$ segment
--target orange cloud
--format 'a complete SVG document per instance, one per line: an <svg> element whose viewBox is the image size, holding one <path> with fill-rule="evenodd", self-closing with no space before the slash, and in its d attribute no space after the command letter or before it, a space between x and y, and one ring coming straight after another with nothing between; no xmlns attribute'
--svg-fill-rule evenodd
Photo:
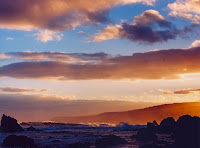
<svg viewBox="0 0 200 148"><path fill-rule="evenodd" d="M0 54L0 59L9 59L10 57L5 54L1 53Z"/></svg>
<svg viewBox="0 0 200 148"><path fill-rule="evenodd" d="M0 76L3 77L25 78L46 79L50 78L70 80L82 80L105 79L114 79L112 80L125 79L135 80L144 79L176 79L181 78L181 74L200 73L200 47L195 48L184 49L178 49L164 50L154 51L143 53L135 53L131 56L122 56L112 57L105 59L98 63L94 62L88 63L69 63L58 61L23 62L10 64L0 67Z"/></svg>

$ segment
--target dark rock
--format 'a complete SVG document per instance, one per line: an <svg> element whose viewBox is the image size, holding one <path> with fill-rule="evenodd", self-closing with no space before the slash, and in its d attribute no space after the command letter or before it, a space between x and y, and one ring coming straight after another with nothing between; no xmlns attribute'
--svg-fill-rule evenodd
<svg viewBox="0 0 200 148"><path fill-rule="evenodd" d="M138 147L141 148L180 148L178 147L174 147L173 145L169 145L163 146L157 145L153 143L154 144L146 144Z"/></svg>
<svg viewBox="0 0 200 148"><path fill-rule="evenodd" d="M153 125L155 124L148 122L147 125L147 129L152 132L156 133L157 132L157 128L159 127L155 126Z"/></svg>
<svg viewBox="0 0 200 148"><path fill-rule="evenodd" d="M48 139L53 139L53 137L51 136L49 136Z"/></svg>
<svg viewBox="0 0 200 148"><path fill-rule="evenodd" d="M153 123L154 126L158 126L158 124L156 120L154 120Z"/></svg>
<svg viewBox="0 0 200 148"><path fill-rule="evenodd" d="M92 144L88 142L84 143L76 142L78 143L73 143L68 145L66 148L89 148Z"/></svg>
<svg viewBox="0 0 200 148"><path fill-rule="evenodd" d="M176 129L176 121L173 119L175 118L169 117L161 121L159 128L159 132L164 133L173 133Z"/></svg>
<svg viewBox="0 0 200 148"><path fill-rule="evenodd" d="M13 132L19 132L24 131L22 127L18 124L16 119L10 117L3 114L1 121L1 130L4 132L12 133Z"/></svg>
<svg viewBox="0 0 200 148"><path fill-rule="evenodd" d="M34 140L30 138L29 138L26 136L21 136L11 135L7 137L6 137L3 142L4 147L5 146L12 147L16 147L16 146L24 148L33 148L34 146Z"/></svg>
<svg viewBox="0 0 200 148"><path fill-rule="evenodd" d="M188 115L184 115L179 118L177 122L177 129L175 135L176 140L175 142L177 147L186 148L199 148L200 146L200 118L198 117L192 117Z"/></svg>
<svg viewBox="0 0 200 148"><path fill-rule="evenodd" d="M97 139L95 143L96 148L107 148L112 146L123 145L121 144L125 144L129 143L125 140L115 135L110 135L106 136L100 139Z"/></svg>
<svg viewBox="0 0 200 148"><path fill-rule="evenodd" d="M61 140L52 140L53 143L57 143L62 141Z"/></svg>
<svg viewBox="0 0 200 148"><path fill-rule="evenodd" d="M133 139L136 139L137 135L133 135L129 138Z"/></svg>
<svg viewBox="0 0 200 148"><path fill-rule="evenodd" d="M30 127L25 130L27 131L39 131L37 129L32 126L30 126Z"/></svg>
<svg viewBox="0 0 200 148"><path fill-rule="evenodd" d="M147 128L142 128L144 129L140 129L137 134L136 136L136 140L139 141L152 141L157 139L157 137L154 131L151 130Z"/></svg>

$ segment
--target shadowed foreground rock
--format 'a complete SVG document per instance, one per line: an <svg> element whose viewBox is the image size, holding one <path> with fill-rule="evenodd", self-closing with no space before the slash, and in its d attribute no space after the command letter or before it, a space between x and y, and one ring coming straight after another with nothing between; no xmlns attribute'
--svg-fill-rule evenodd
<svg viewBox="0 0 200 148"><path fill-rule="evenodd" d="M6 137L3 142L4 147L5 146L12 147L16 147L29 148L33 148L34 146L34 140L30 138L29 138L26 136L21 136L11 135L7 137Z"/></svg>
<svg viewBox="0 0 200 148"><path fill-rule="evenodd" d="M87 143L83 143L77 142L78 143L73 143L68 145L66 148L89 148L92 144L88 142Z"/></svg>
<svg viewBox="0 0 200 148"><path fill-rule="evenodd" d="M12 133L13 132L19 132L24 131L22 127L18 124L16 119L10 117L3 114L1 121L1 130L4 132Z"/></svg>
<svg viewBox="0 0 200 148"><path fill-rule="evenodd" d="M175 134L176 140L175 144L176 144L177 147L186 148L200 148L200 118L198 117L192 117L188 115L183 115L185 116L181 116L177 121L177 129Z"/></svg>
<svg viewBox="0 0 200 148"><path fill-rule="evenodd" d="M136 136L136 140L139 141L152 141L156 139L157 137L154 131L155 130L152 130L148 128L142 128L141 130L140 128Z"/></svg>
<svg viewBox="0 0 200 148"><path fill-rule="evenodd" d="M123 145L121 144L125 144L129 143L125 140L115 135L110 135L106 136L100 139L97 139L95 143L96 148L107 148L112 146Z"/></svg>
<svg viewBox="0 0 200 148"><path fill-rule="evenodd" d="M175 118L169 117L161 121L159 128L159 132L164 133L173 133L176 129L176 121L173 119Z"/></svg>

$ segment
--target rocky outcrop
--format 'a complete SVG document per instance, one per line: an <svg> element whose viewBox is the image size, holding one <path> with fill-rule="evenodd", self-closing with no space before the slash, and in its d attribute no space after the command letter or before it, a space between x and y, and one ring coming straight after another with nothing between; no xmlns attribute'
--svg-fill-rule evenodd
<svg viewBox="0 0 200 148"><path fill-rule="evenodd" d="M16 147L29 148L33 148L34 146L34 140L30 138L29 138L26 136L21 136L11 135L7 137L6 137L3 142L3 145L9 147Z"/></svg>
<svg viewBox="0 0 200 148"><path fill-rule="evenodd" d="M96 148L106 148L119 145L127 144L128 142L125 140L115 135L110 135L106 136L100 139L97 139L95 143Z"/></svg>
<svg viewBox="0 0 200 148"><path fill-rule="evenodd" d="M3 114L1 121L1 130L4 132L12 133L13 132L19 132L24 131L22 127L18 124L16 119L10 117Z"/></svg>
<svg viewBox="0 0 200 148"><path fill-rule="evenodd" d="M175 118L169 117L161 121L159 128L159 132L164 133L173 133L176 129L176 121L173 119Z"/></svg>

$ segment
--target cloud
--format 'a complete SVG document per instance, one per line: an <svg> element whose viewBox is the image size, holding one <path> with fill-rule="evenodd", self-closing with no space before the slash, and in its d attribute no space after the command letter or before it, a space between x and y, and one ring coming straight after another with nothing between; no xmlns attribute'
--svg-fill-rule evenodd
<svg viewBox="0 0 200 148"><path fill-rule="evenodd" d="M101 52L99 53L88 54L84 53L74 53L56 52L38 52L26 51L24 52L19 52L7 53L9 56L20 59L24 60L28 60L45 61L49 60L52 61L61 61L71 63L81 63L96 62L104 60L109 58L111 56L109 55Z"/></svg>
<svg viewBox="0 0 200 148"><path fill-rule="evenodd" d="M168 4L168 7L171 11L169 15L172 16L177 16L191 20L194 23L199 24L200 22L200 0L176 0L174 3Z"/></svg>
<svg viewBox="0 0 200 148"><path fill-rule="evenodd" d="M196 47L200 47L200 40L195 40L191 45L190 47L192 48Z"/></svg>
<svg viewBox="0 0 200 148"><path fill-rule="evenodd" d="M175 39L180 33L181 32L175 28L170 22L166 21L164 17L160 15L158 11L152 10L146 10L148 11L144 11L141 15L137 16L134 17L133 22L134 23L127 24L129 23L123 21L120 25L109 26L98 33L99 34L93 35L88 37L91 38L98 42L111 39L122 38L128 39L132 41L148 42L149 43L162 42L167 41L171 39Z"/></svg>
<svg viewBox="0 0 200 148"><path fill-rule="evenodd" d="M115 80L128 79L132 80L151 79L179 79L184 74L196 73L200 73L200 47L195 48L183 49L175 49L154 51L143 53L135 53L130 56L120 56L114 57L112 56L97 63L96 62L84 63L70 63L59 61L35 61L14 63L0 67L0 77L10 77L23 79L27 78L36 79L48 79L50 78L62 80L79 80L108 79ZM90 55L92 57L96 55Z"/></svg>
<svg viewBox="0 0 200 148"><path fill-rule="evenodd" d="M13 40L15 39L11 37L7 37L6 40Z"/></svg>
<svg viewBox="0 0 200 148"><path fill-rule="evenodd" d="M61 31L76 28L74 27L80 26L86 24L96 24L109 21L108 20L107 16L109 9L115 6L139 3L151 5L157 0L100 0L102 1L96 0L83 0L85 1L79 0L41 0L15 0L15 2L6 0L0 0L0 28L15 29L26 30L26 31L34 29L47 29L53 31Z"/></svg>
<svg viewBox="0 0 200 148"><path fill-rule="evenodd" d="M191 94L196 92L200 93L200 89L181 89L183 90L169 91L159 90L162 92L166 95L177 94Z"/></svg>
<svg viewBox="0 0 200 148"><path fill-rule="evenodd" d="M62 40L63 34L62 33L58 33L48 30L43 30L38 33L36 33L32 36L36 36L36 39L42 42L46 43L46 42L55 40L58 41Z"/></svg>
<svg viewBox="0 0 200 148"><path fill-rule="evenodd" d="M10 57L3 53L0 53L0 59L9 59Z"/></svg>
<svg viewBox="0 0 200 148"><path fill-rule="evenodd" d="M45 89L40 89L42 90L36 89L29 89L23 88L9 87L3 87L5 88L0 88L0 92L5 92L20 93L35 92L46 92L49 90Z"/></svg>

